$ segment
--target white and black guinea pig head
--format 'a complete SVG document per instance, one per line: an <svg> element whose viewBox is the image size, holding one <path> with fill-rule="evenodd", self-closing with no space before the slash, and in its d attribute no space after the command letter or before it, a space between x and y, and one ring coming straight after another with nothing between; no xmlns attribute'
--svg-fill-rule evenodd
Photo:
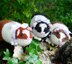
<svg viewBox="0 0 72 64"><path fill-rule="evenodd" d="M33 35L39 38L43 38L47 36L49 33L51 24L49 18L48 20L45 16L37 14L38 15L34 15L31 20L30 26L32 29L32 31Z"/></svg>

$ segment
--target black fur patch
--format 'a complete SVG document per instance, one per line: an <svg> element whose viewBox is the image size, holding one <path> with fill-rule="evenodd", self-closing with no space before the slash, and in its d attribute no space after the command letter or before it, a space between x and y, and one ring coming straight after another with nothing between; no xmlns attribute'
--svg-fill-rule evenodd
<svg viewBox="0 0 72 64"><path fill-rule="evenodd" d="M71 38L72 37L72 33L70 33Z"/></svg>
<svg viewBox="0 0 72 64"><path fill-rule="evenodd" d="M40 24L46 24L47 26L44 30L45 33L49 32L49 28L50 29L47 23L46 23L42 21L43 22L40 22L36 25L35 30L37 30L37 32L41 32L41 29Z"/></svg>

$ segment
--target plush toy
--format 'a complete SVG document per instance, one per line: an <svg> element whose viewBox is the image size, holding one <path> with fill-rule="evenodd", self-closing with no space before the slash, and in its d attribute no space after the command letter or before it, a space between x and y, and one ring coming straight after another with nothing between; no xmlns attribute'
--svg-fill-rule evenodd
<svg viewBox="0 0 72 64"><path fill-rule="evenodd" d="M43 15L37 14L33 16L31 20L30 26L32 29L32 33L35 39L37 39L41 41L41 40L44 41L45 41L46 37L49 35L50 31L51 24L49 19L48 19Z"/></svg>
<svg viewBox="0 0 72 64"><path fill-rule="evenodd" d="M23 52L22 52L22 47L24 47L30 44L32 40L31 28L28 25L27 23L20 24L20 23L14 21L11 21L11 20L2 20L2 21L0 21L0 40L4 40L12 45L15 46L14 54L13 54L13 57L15 57L17 58L20 59L20 56ZM17 49L18 49L18 50ZM17 53L18 52L18 53ZM17 55L16 54L17 54ZM18 55L19 54L19 55Z"/></svg>
<svg viewBox="0 0 72 64"><path fill-rule="evenodd" d="M70 39L72 35L72 34L69 30L67 26L61 23L54 23L50 29L51 33L51 34L49 38L50 41L60 47L65 44L69 39L70 41Z"/></svg>

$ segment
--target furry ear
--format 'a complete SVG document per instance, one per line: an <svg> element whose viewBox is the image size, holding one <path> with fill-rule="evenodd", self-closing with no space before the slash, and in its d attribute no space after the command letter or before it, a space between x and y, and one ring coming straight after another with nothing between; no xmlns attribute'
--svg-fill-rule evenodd
<svg viewBox="0 0 72 64"><path fill-rule="evenodd" d="M68 34L72 37L72 33Z"/></svg>

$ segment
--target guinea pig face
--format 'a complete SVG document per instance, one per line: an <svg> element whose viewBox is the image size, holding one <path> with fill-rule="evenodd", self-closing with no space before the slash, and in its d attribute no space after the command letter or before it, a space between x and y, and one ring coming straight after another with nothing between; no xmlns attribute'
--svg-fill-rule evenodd
<svg viewBox="0 0 72 64"><path fill-rule="evenodd" d="M40 14L37 14L33 16L30 23L30 26L32 29L33 36L39 38L43 38L47 36L49 32L49 30L52 24L51 24L49 19L45 16Z"/></svg>
<svg viewBox="0 0 72 64"><path fill-rule="evenodd" d="M33 31L32 31L35 36L42 38L42 37L46 37L47 36L49 32L49 28L50 28L47 23L43 22L38 22L35 26L34 28L33 26Z"/></svg>
<svg viewBox="0 0 72 64"><path fill-rule="evenodd" d="M19 27L16 31L16 35L15 35L17 43L22 46L25 46L30 44L32 40L32 35L30 30L29 29L20 27L20 29Z"/></svg>
<svg viewBox="0 0 72 64"><path fill-rule="evenodd" d="M61 23L54 23L51 28L50 30L53 34L51 36L52 43L54 43L60 47L65 44L69 39L70 41L71 36L71 32L69 30L67 26Z"/></svg>
<svg viewBox="0 0 72 64"><path fill-rule="evenodd" d="M50 38L51 42L58 46L59 47L60 47L66 43L67 41L66 35L64 33L60 32L61 33L55 33L51 34Z"/></svg>

